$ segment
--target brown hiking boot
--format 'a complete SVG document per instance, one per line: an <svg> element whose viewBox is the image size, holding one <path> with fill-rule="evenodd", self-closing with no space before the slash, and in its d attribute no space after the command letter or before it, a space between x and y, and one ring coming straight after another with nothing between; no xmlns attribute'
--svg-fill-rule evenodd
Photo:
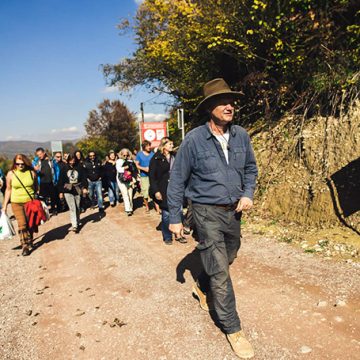
<svg viewBox="0 0 360 360"><path fill-rule="evenodd" d="M237 332L232 334L228 334L226 335L229 342L233 350L238 357L244 359L249 359L253 357L254 357L254 350L252 346L248 340L247 340L243 331L239 331Z"/></svg>
<svg viewBox="0 0 360 360"><path fill-rule="evenodd" d="M29 256L30 254L30 250L28 246L24 246L22 249L22 256Z"/></svg>
<svg viewBox="0 0 360 360"><path fill-rule="evenodd" d="M193 284L192 292L194 296L198 298L200 306L203 310L208 312L211 310L213 310L212 306L209 307L209 299L207 299L207 295L198 287L196 283Z"/></svg>

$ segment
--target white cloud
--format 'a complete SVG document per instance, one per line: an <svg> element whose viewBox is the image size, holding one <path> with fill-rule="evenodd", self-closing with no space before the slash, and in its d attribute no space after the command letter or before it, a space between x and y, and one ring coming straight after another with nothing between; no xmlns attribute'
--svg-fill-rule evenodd
<svg viewBox="0 0 360 360"><path fill-rule="evenodd" d="M0 138L0 141L9 141L26 140L43 142L47 141L64 140L74 140L82 138L85 134L84 129L81 129L76 126L71 126L63 128L56 129L52 129L46 132L29 133L25 134L17 135L9 135L4 138Z"/></svg>
<svg viewBox="0 0 360 360"><path fill-rule="evenodd" d="M102 91L102 93L114 93L119 92L119 89L115 86L108 86L110 87L105 87Z"/></svg>
<svg viewBox="0 0 360 360"><path fill-rule="evenodd" d="M71 127L59 129L52 129L51 132L52 134L63 133L78 133L79 131L77 127L75 126L73 126Z"/></svg>
<svg viewBox="0 0 360 360"><path fill-rule="evenodd" d="M145 113L144 116L144 120L147 121L151 122L152 121L162 121L169 117L165 114L146 113ZM142 121L142 117L140 112L138 115L138 121Z"/></svg>
<svg viewBox="0 0 360 360"><path fill-rule="evenodd" d="M52 129L48 134L44 133L42 134L38 134L37 138L41 138L43 141L62 140L71 140L78 139L84 136L84 130L79 128L75 126L71 126L69 127L57 129Z"/></svg>
<svg viewBox="0 0 360 360"><path fill-rule="evenodd" d="M14 141L19 140L22 138L18 136L13 136L9 135L11 136L7 136L5 140L8 141Z"/></svg>

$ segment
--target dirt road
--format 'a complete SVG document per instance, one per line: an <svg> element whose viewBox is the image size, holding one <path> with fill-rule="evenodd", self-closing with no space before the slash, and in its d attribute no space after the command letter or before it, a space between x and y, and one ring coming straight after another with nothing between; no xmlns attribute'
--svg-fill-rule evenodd
<svg viewBox="0 0 360 360"><path fill-rule="evenodd" d="M84 226L79 234L68 234L68 213L60 214L41 227L37 248L29 257L21 258L16 239L0 242L0 359L202 359L236 359L225 338L208 313L202 311L191 294L193 278L199 269L195 243L192 239L186 244L163 245L160 232L155 230L160 218L154 213L147 215L139 208L131 218L124 216L121 205L115 208L108 208L105 217L100 220L95 209L82 214ZM357 266L322 259L312 254L307 254L286 244L248 233L245 228L243 244L238 257L231 270L237 299L237 306L245 331L254 345L257 359L360 359L360 324L359 320L360 270Z"/></svg>

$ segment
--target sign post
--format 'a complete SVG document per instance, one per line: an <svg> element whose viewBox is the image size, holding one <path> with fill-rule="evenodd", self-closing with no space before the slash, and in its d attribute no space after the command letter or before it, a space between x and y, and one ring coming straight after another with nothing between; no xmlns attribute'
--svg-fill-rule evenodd
<svg viewBox="0 0 360 360"><path fill-rule="evenodd" d="M167 136L167 123L164 121L160 122L143 122L139 123L140 131L140 140L141 142L145 140L150 141L152 145L152 148L157 147L158 147L162 138Z"/></svg>
<svg viewBox="0 0 360 360"><path fill-rule="evenodd" d="M63 150L62 141L51 141L51 148L52 154L57 153L55 152L59 152L63 153Z"/></svg>
<svg viewBox="0 0 360 360"><path fill-rule="evenodd" d="M184 140L185 133L184 120L184 109L182 108L177 110L178 126L178 128L182 130L182 140Z"/></svg>

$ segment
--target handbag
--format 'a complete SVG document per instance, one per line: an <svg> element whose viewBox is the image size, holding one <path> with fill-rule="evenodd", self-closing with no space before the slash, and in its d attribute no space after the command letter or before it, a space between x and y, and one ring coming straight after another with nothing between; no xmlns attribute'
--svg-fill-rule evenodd
<svg viewBox="0 0 360 360"><path fill-rule="evenodd" d="M0 240L5 240L10 239L16 234L12 223L8 217L4 212L0 212Z"/></svg>
<svg viewBox="0 0 360 360"><path fill-rule="evenodd" d="M126 183L130 183L128 182L132 181L132 176L130 171L126 170L122 173L118 173L118 177L120 181L121 182Z"/></svg>
<svg viewBox="0 0 360 360"><path fill-rule="evenodd" d="M46 221L48 221L50 218L50 213L49 208L44 201L41 201L41 204L44 211L46 217Z"/></svg>

